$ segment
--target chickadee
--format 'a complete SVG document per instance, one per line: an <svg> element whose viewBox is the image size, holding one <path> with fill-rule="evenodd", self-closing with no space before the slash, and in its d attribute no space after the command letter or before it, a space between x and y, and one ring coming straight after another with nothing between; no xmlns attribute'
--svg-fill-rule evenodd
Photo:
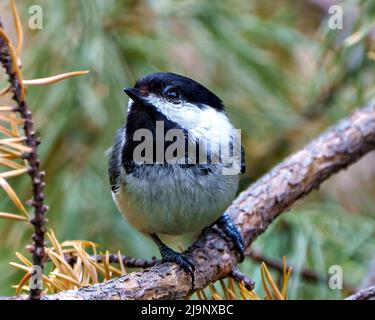
<svg viewBox="0 0 375 320"><path fill-rule="evenodd" d="M123 89L129 97L127 123L117 131L109 162L109 176L113 198L119 210L131 225L142 233L151 237L158 246L163 261L177 263L194 278L194 265L185 255L175 252L161 241L157 234L178 235L199 231L216 222L225 235L231 239L243 259L244 247L242 237L233 224L228 214L223 213L234 198L238 189L239 175L245 171L243 148L240 143L239 170L228 174L224 171L234 166L231 162L235 141L235 130L225 112L223 103L216 95L194 80L172 73L153 73L136 82L135 87ZM223 144L229 146L230 152L223 152ZM201 153L206 153L207 158L201 157ZM169 160L167 154L174 146L174 151L169 153Z"/></svg>

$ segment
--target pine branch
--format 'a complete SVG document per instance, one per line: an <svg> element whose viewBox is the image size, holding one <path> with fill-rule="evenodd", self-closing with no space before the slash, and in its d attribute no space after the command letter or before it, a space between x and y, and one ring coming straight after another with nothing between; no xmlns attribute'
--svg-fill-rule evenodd
<svg viewBox="0 0 375 320"><path fill-rule="evenodd" d="M34 217L29 221L34 225L33 244L35 249L33 255L33 264L43 268L45 258L44 241L44 236L46 231L44 227L46 223L45 213L48 209L44 202L44 196L43 192L44 184L43 180L44 176L44 172L40 170L40 159L38 158L37 147L40 141L36 136L31 112L25 100L25 94L21 76L17 64L17 59L12 54L13 49L11 43L7 39L5 32L0 39L0 61L8 76L13 99L17 105L16 109L24 121L25 143L32 151L24 156L28 163L28 174L30 175L32 184L32 198L29 202L34 208ZM41 294L41 290L37 288L30 290L30 299L39 299ZM4 30L0 20L0 30Z"/></svg>
<svg viewBox="0 0 375 320"><path fill-rule="evenodd" d="M358 110L349 118L341 122L324 133L308 145L286 159L242 193L238 197L227 210L244 237L245 245L247 249L257 237L264 232L274 219L291 207L294 203L318 187L332 175L354 163L364 155L375 149L375 106L373 104ZM142 271L132 273L98 284L43 297L43 299L182 299L193 292L190 276L175 265L170 263L162 263ZM197 241L185 252L195 263L195 289L202 289L208 284L224 277L230 273L239 261L239 257L230 241L221 237L215 225L204 230Z"/></svg>

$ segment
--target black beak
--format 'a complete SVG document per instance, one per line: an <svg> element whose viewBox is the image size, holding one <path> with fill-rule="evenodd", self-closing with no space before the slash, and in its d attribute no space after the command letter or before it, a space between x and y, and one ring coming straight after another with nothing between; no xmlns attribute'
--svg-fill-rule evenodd
<svg viewBox="0 0 375 320"><path fill-rule="evenodd" d="M138 102L146 102L147 95L142 94L142 91L136 88L124 88L123 90L133 101Z"/></svg>

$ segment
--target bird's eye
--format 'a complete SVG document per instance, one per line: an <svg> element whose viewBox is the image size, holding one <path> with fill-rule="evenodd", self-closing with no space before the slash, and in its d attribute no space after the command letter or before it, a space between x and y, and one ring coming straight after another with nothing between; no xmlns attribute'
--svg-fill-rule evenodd
<svg viewBox="0 0 375 320"><path fill-rule="evenodd" d="M172 100L176 100L180 99L180 95L179 91L175 88L171 88L167 90L166 90L165 94L168 99Z"/></svg>

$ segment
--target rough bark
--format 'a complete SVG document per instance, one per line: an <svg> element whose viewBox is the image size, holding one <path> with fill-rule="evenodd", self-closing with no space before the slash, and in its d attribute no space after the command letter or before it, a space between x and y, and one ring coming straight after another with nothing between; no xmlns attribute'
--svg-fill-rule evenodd
<svg viewBox="0 0 375 320"><path fill-rule="evenodd" d="M305 147L289 157L239 195L227 211L233 219L243 236L247 250L253 241L271 224L273 220L288 209L294 203L318 187L333 174L355 162L362 156L375 148L375 106L372 104L357 111L349 118L341 122L324 133ZM102 283L43 297L43 299L183 299L192 292L190 276L171 263L163 263L139 272L134 272L124 276ZM204 230L197 241L186 252L194 262L196 267L195 276L195 288L203 288L209 283L226 276L239 261L239 257L235 251L230 240L222 238L215 226Z"/></svg>

